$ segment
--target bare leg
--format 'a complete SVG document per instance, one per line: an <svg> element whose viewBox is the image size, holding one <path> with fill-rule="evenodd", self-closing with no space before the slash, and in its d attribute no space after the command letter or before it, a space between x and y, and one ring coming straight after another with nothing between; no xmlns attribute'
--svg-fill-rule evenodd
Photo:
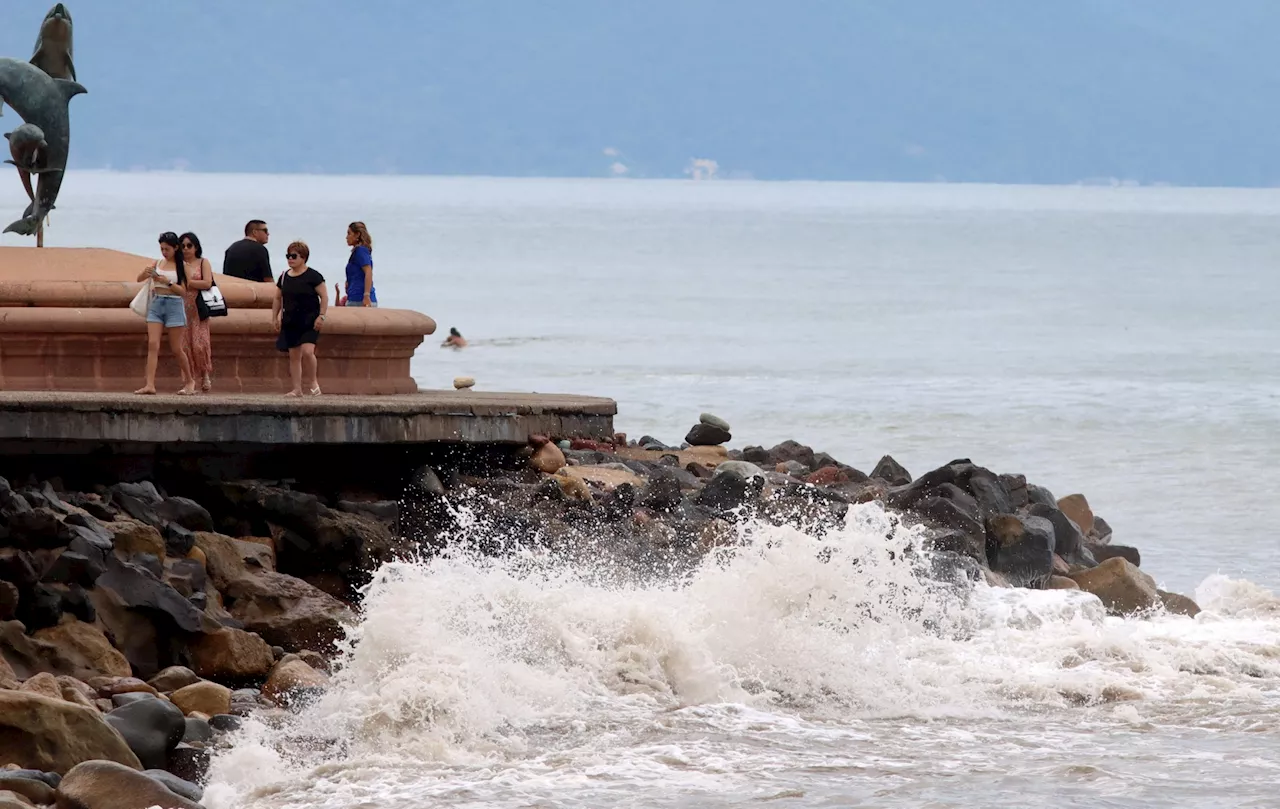
<svg viewBox="0 0 1280 809"><path fill-rule="evenodd" d="M287 396L297 397L302 395L302 348L289 348L290 369L293 386Z"/></svg>
<svg viewBox="0 0 1280 809"><path fill-rule="evenodd" d="M144 387L134 392L140 394L156 394L155 382L161 338L164 326L159 323L147 322L148 340L145 383Z"/></svg>
<svg viewBox="0 0 1280 809"><path fill-rule="evenodd" d="M311 395L320 395L318 383L317 373L318 363L315 353L316 346L312 343L305 343L301 347L303 369L303 383L307 392Z"/></svg>
<svg viewBox="0 0 1280 809"><path fill-rule="evenodd" d="M185 327L169 328L169 343L171 352L178 362L183 383L183 387L179 392L185 394L195 393L195 381L192 375L189 359L185 350Z"/></svg>

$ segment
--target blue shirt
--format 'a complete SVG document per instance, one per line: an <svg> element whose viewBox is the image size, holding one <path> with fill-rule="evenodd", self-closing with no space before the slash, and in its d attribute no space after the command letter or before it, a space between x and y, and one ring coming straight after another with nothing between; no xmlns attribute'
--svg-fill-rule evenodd
<svg viewBox="0 0 1280 809"><path fill-rule="evenodd" d="M373 263L370 248L358 244L353 250L345 269L346 281L346 293L349 300L362 301L365 293L364 288L365 278L363 267L368 266L372 268ZM370 298L372 302L377 302L376 287L370 290Z"/></svg>

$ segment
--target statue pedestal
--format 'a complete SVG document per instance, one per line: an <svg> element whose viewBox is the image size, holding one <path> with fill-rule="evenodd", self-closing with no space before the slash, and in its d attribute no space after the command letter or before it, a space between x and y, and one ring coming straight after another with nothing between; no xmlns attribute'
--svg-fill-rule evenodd
<svg viewBox="0 0 1280 809"><path fill-rule="evenodd" d="M127 308L141 284L133 280L150 259L103 249L1 247L0 252L0 390L127 392L142 386L146 354L146 323ZM436 329L432 318L409 310L331 307L317 349L319 382L326 394L393 394L417 392L409 367L415 348ZM211 320L215 390L225 393L282 393L291 387L287 355L276 350L271 314L275 286L215 275L230 308L229 316ZM180 387L180 377L166 338L161 349L157 385L161 392Z"/></svg>

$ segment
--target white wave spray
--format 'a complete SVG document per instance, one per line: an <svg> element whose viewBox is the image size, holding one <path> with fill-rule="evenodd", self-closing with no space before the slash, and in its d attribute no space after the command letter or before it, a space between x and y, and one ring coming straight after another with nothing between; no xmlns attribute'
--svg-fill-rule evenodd
<svg viewBox="0 0 1280 809"><path fill-rule="evenodd" d="M612 777L675 756L691 779L706 777L709 760L734 755L734 735L748 727L802 733L889 719L940 721L1092 707L1110 710L1109 721L1144 722L1175 713L1188 716L1274 698L1280 681L1280 600L1251 585L1215 577L1198 594L1207 609L1197 620L1168 616L1138 622L1108 618L1095 597L1075 591L1038 592L945 586L929 578L919 536L874 505L852 507L843 528L819 535L758 524L743 529L740 545L713 553L681 581L638 584L526 550L503 558L484 558L456 550L424 563L387 565L367 590L363 622L349 638L329 692L301 714L279 723L250 722L233 749L215 759L206 801L212 809L236 806L322 806L393 805L396 791L445 799L458 789L475 798L476 782L541 781L596 767ZM693 730L729 736L714 752L667 749L637 756L636 745Z"/></svg>

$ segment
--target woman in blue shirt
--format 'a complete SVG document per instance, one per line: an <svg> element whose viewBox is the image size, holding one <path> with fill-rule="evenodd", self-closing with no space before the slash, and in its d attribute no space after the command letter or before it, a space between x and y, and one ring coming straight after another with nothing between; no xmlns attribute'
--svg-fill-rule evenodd
<svg viewBox="0 0 1280 809"><path fill-rule="evenodd" d="M372 239L364 222L352 222L348 228L346 238L347 244L353 248L345 270L346 282L346 306L377 307L377 297L373 282L372 258L371 253Z"/></svg>

